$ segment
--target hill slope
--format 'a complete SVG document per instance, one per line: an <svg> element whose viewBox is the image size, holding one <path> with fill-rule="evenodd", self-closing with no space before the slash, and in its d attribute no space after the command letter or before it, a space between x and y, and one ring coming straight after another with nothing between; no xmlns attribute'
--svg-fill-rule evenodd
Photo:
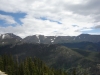
<svg viewBox="0 0 100 75"><path fill-rule="evenodd" d="M5 54L12 54L15 58L16 60L16 56L18 57L19 61L25 59L27 57L37 57L44 61L46 64L52 67L59 69L69 70L73 68L74 67L78 68L76 67L81 66L82 69L84 69L88 70L88 72L92 73L90 72L94 73L90 75L92 75L96 73L100 72L100 67L99 69L100 65L99 66L100 62L100 53L98 52L87 51L78 49L70 49L64 46L58 45L41 44L21 44L19 45L11 45L1 46L0 49L0 55Z"/></svg>

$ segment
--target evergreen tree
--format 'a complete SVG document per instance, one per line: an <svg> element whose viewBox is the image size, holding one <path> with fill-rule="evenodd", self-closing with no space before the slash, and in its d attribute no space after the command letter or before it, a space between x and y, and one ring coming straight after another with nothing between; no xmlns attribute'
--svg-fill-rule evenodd
<svg viewBox="0 0 100 75"><path fill-rule="evenodd" d="M3 71L4 70L3 63L2 57L0 55L0 69Z"/></svg>
<svg viewBox="0 0 100 75"><path fill-rule="evenodd" d="M33 62L32 58L26 58L25 61L21 62L18 64L18 62L12 59L14 58L10 55L11 56L4 55L2 56L0 56L0 70L4 71L9 75L67 75L67 73L61 70L50 69L50 68L43 63L40 59L36 58L35 57Z"/></svg>
<svg viewBox="0 0 100 75"><path fill-rule="evenodd" d="M74 67L72 75L76 75L76 69Z"/></svg>

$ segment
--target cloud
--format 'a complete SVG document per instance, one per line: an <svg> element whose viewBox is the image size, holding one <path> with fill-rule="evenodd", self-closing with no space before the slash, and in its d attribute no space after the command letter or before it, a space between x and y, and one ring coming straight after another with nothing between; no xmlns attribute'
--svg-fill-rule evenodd
<svg viewBox="0 0 100 75"><path fill-rule="evenodd" d="M100 14L100 10L98 10L100 6L99 2L100 4L100 0L88 0L85 2L84 0L82 3L73 5L73 4L64 5L66 6L64 7L68 10L72 11L77 14L88 15L90 15L97 14L95 15Z"/></svg>
<svg viewBox="0 0 100 75"><path fill-rule="evenodd" d="M9 0L9 3L8 0L0 0L0 10L5 12L16 13L26 13L25 17L20 19L20 21L23 23L20 25L15 26L17 27L8 26L10 27L0 27L1 28L0 31L1 33L8 32L12 32L23 37L27 36L28 35L36 34L51 35L77 35L82 33L82 31L90 29L94 27L94 28L99 25L100 25L99 20L100 13L99 9L100 5L99 6L100 1L98 0L86 0L88 1L80 0L74 0L76 1L70 0L37 0ZM46 18L46 20L41 19L43 18ZM78 26L73 26L73 25L77 25ZM11 30L11 31L8 30L12 29Z"/></svg>
<svg viewBox="0 0 100 75"><path fill-rule="evenodd" d="M11 24L15 24L16 22L13 17L6 15L1 15L0 13L0 20L2 20L6 22L4 23Z"/></svg>
<svg viewBox="0 0 100 75"><path fill-rule="evenodd" d="M94 27L97 29L100 29L100 25L98 25Z"/></svg>

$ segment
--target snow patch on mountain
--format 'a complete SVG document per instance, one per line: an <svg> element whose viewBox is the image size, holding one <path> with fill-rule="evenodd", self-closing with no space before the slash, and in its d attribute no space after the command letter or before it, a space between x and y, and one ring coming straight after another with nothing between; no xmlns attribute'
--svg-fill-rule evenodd
<svg viewBox="0 0 100 75"><path fill-rule="evenodd" d="M36 36L39 40L39 35L37 35Z"/></svg>
<svg viewBox="0 0 100 75"><path fill-rule="evenodd" d="M54 39L50 39L51 41L52 44L54 41Z"/></svg>
<svg viewBox="0 0 100 75"><path fill-rule="evenodd" d="M50 41L53 43L54 41L55 40Z"/></svg>
<svg viewBox="0 0 100 75"><path fill-rule="evenodd" d="M38 43L40 43L40 40L39 35L36 35L36 36L38 39L39 40Z"/></svg>
<svg viewBox="0 0 100 75"><path fill-rule="evenodd" d="M39 41L38 43L40 43L40 38Z"/></svg>
<svg viewBox="0 0 100 75"><path fill-rule="evenodd" d="M5 39L5 36L7 35L3 34L2 37L2 39Z"/></svg>
<svg viewBox="0 0 100 75"><path fill-rule="evenodd" d="M9 38L14 38L9 34L8 33L0 35L2 36L2 39Z"/></svg>

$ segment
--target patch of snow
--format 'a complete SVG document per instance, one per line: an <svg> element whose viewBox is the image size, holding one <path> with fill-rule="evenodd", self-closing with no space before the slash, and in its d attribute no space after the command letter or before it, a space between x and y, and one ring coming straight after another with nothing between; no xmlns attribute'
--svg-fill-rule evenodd
<svg viewBox="0 0 100 75"><path fill-rule="evenodd" d="M52 39L50 39L53 44L54 40Z"/></svg>
<svg viewBox="0 0 100 75"><path fill-rule="evenodd" d="M36 36L39 40L39 35L37 35Z"/></svg>
<svg viewBox="0 0 100 75"><path fill-rule="evenodd" d="M40 38L39 41L38 43L40 43Z"/></svg>
<svg viewBox="0 0 100 75"><path fill-rule="evenodd" d="M50 42L55 42L53 40Z"/></svg>
<svg viewBox="0 0 100 75"><path fill-rule="evenodd" d="M2 39L9 38L14 38L12 37L8 34L2 34Z"/></svg>
<svg viewBox="0 0 100 75"><path fill-rule="evenodd" d="M2 36L2 39L4 39L6 35L4 33Z"/></svg>
<svg viewBox="0 0 100 75"><path fill-rule="evenodd" d="M37 39L38 37L39 42L37 43L40 43L40 40L39 35L36 35Z"/></svg>

